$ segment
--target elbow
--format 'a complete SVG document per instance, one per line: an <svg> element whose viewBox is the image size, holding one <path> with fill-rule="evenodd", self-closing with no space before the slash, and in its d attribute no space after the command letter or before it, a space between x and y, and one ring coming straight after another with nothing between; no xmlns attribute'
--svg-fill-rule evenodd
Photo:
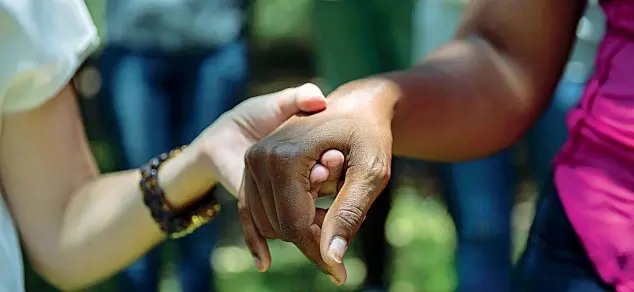
<svg viewBox="0 0 634 292"><path fill-rule="evenodd" d="M507 117L503 123L505 125L499 133L498 137L491 138L498 143L493 143L494 148L490 149L493 153L510 147L522 137L530 128L538 118L542 107L536 104L528 105L519 109L515 109L507 112Z"/></svg>
<svg viewBox="0 0 634 292"><path fill-rule="evenodd" d="M87 288L87 285L81 285L80 283L66 280L61 278L59 279L55 279L58 281L52 282L54 281L49 281L50 284L56 288L61 291L67 291L71 292L76 291L81 291L86 288Z"/></svg>
<svg viewBox="0 0 634 292"><path fill-rule="evenodd" d="M84 288L88 287L88 283L83 282L71 273L68 273L60 271L52 271L49 269L41 269L35 268L36 272L46 281L53 286L61 291L79 291Z"/></svg>
<svg viewBox="0 0 634 292"><path fill-rule="evenodd" d="M526 133L539 117L545 107L547 99L533 93L535 95L521 97L515 96L514 98L524 100L509 103L502 112L502 116L498 116L498 119L492 121L486 128L491 129L497 129L497 131L480 131L484 134L480 137L479 141L489 141L486 146L481 149L483 150L478 156L484 157L505 149L509 148L525 135Z"/></svg>
<svg viewBox="0 0 634 292"><path fill-rule="evenodd" d="M61 291L80 291L94 284L95 280L94 277L90 277L89 275L90 267L85 267L81 268L74 265L70 261L58 260L51 260L46 263L31 260L33 268L45 281L56 288Z"/></svg>
<svg viewBox="0 0 634 292"><path fill-rule="evenodd" d="M463 143L457 143L456 147L460 147L460 145L470 145L468 150L456 150L456 153L461 153L457 157L453 157L452 161L463 161L487 157L512 146L523 137L539 117L545 106L544 98L534 92L527 95L518 95L510 94L502 97L497 101L497 105L488 110L481 111L485 114L476 119L484 122L480 123L474 121L465 133Z"/></svg>

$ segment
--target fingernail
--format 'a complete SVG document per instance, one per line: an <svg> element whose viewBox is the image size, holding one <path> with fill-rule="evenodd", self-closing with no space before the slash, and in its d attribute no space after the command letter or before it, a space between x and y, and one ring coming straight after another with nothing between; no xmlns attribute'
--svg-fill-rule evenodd
<svg viewBox="0 0 634 292"><path fill-rule="evenodd" d="M257 257L253 257L254 262L258 271L260 272L264 272L264 267L262 265L261 260Z"/></svg>
<svg viewBox="0 0 634 292"><path fill-rule="evenodd" d="M342 263L342 260L346 249L347 243L343 238L336 236L332 241L329 247L328 251L329 255L334 261L338 263Z"/></svg>
<svg viewBox="0 0 634 292"><path fill-rule="evenodd" d="M329 161L327 162L327 166L332 168L337 167L340 165L341 161L339 160L335 160L333 161Z"/></svg>
<svg viewBox="0 0 634 292"><path fill-rule="evenodd" d="M339 285L339 283L337 279L333 276L332 275L328 275L329 280L334 284L337 285Z"/></svg>

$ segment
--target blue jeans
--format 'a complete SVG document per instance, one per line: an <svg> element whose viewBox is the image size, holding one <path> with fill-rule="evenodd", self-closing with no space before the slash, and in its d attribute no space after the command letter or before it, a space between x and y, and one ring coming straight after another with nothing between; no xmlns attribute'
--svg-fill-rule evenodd
<svg viewBox="0 0 634 292"><path fill-rule="evenodd" d="M514 275L513 291L520 292L600 292L615 291L615 289L601 280L565 213L555 186L551 177L545 184L542 190L525 250L516 267Z"/></svg>
<svg viewBox="0 0 634 292"><path fill-rule="evenodd" d="M498 291L502 292L511 290L511 234L510 217L513 204L516 181L513 170L510 151L506 150L487 158L461 163L449 164L442 167L443 180L447 188L449 210L455 221L458 233L457 271L460 291ZM551 105L526 136L529 147L532 174L535 180L541 184L547 179L550 173L551 161L567 137L567 129L565 125L565 117L568 110L576 104L583 92L584 84L571 82L564 79L560 82Z"/></svg>
<svg viewBox="0 0 634 292"><path fill-rule="evenodd" d="M126 167L131 168L138 167L154 156L180 145L189 143L204 129L243 98L247 83L247 50L245 42L239 41L210 51L173 55L142 53L132 52L122 48L107 47L101 58L104 81L104 91L113 110ZM214 222L203 227L192 234L175 242L179 253L176 267L182 290L188 292L213 291L213 277L209 259L217 240L219 228L218 223ZM122 291L158 291L162 249L160 245L152 250L122 273Z"/></svg>

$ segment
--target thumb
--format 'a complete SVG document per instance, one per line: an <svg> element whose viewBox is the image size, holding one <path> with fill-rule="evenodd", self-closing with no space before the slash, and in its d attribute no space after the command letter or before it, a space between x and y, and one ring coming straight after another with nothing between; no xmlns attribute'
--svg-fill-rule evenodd
<svg viewBox="0 0 634 292"><path fill-rule="evenodd" d="M390 176L390 160L383 162L376 162L380 159L371 159L371 163L355 164L354 161L350 161L351 165L346 171L344 184L338 195L326 215L322 227L322 233L320 245L320 251L323 259L327 264L332 265L341 263L350 242L358 230L366 215L369 208L376 198L386 186Z"/></svg>
<svg viewBox="0 0 634 292"><path fill-rule="evenodd" d="M306 112L310 113L320 111L326 109L327 101L321 89L316 84L308 83L298 87L290 89L284 94L277 95L277 100L275 100L279 109L280 116L285 120L298 113L299 112Z"/></svg>

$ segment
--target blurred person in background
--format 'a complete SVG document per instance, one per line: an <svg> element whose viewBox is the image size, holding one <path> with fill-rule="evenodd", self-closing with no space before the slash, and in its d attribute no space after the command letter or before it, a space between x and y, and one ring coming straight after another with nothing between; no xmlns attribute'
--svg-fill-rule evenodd
<svg viewBox="0 0 634 292"><path fill-rule="evenodd" d="M363 1L349 0L334 1L314 0L314 27L316 35L316 64L318 75L324 78L329 88L334 88L353 80L384 72L405 69L412 65L412 13L415 1L407 0L402 1L380 0ZM359 232L361 252L367 267L367 274L363 291L387 291L390 267L390 247L385 238L385 225L393 197L391 192L398 178L394 177L379 197Z"/></svg>
<svg viewBox="0 0 634 292"><path fill-rule="evenodd" d="M511 216L518 181L514 171L513 154L511 150L505 150L489 157L462 163L444 164L440 166L441 180L444 184L448 207L456 225L458 234L457 271L460 291L511 291L511 255L512 251ZM577 43L550 105L525 136L529 151L528 163L531 170L532 179L540 186L548 180L553 159L567 137L565 118L569 109L576 105L581 97L585 83L593 69L594 56L603 31L601 12L595 0L590 6L579 26ZM459 24L466 1L460 0L429 0L418 2L416 12L416 50L420 57L424 57L451 39Z"/></svg>
<svg viewBox="0 0 634 292"><path fill-rule="evenodd" d="M245 0L109 0L106 7L107 33L106 46L101 57L104 95L111 103L125 163L124 169L139 167L152 156L189 142L203 129L245 97L248 76L247 45L245 38ZM214 291L213 275L210 263L210 255L218 240L220 223L214 222L199 229L193 234L177 241L176 273L184 292L204 291ZM132 265L121 274L122 291L134 291L153 292L158 291L162 262L162 247L157 247Z"/></svg>

